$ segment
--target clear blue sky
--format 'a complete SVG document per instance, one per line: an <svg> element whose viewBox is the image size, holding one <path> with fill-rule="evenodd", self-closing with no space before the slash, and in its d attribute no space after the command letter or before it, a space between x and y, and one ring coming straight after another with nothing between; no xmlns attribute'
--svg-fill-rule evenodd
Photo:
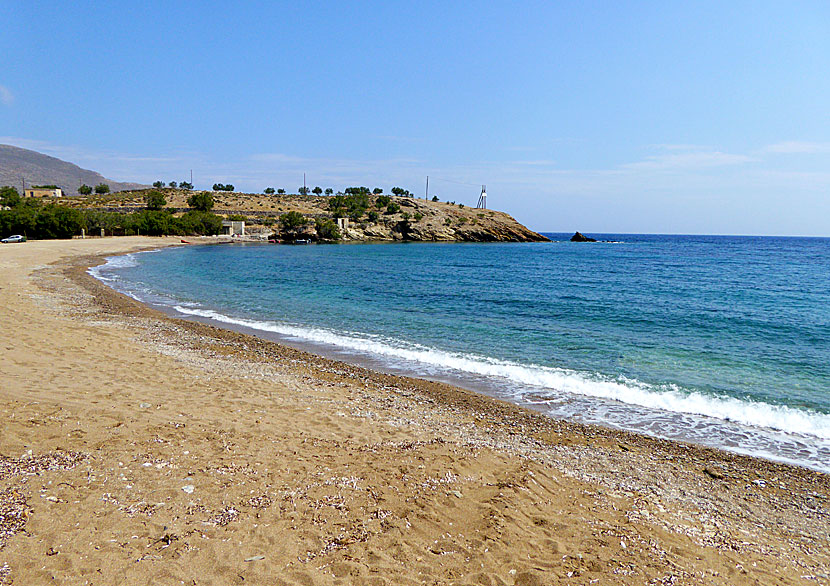
<svg viewBox="0 0 830 586"><path fill-rule="evenodd" d="M650 2L312 3L220 3L142 2L126 8L120 3L7 1L0 4L0 141L55 155L122 181L184 180L192 168L197 189L219 182L258 192L268 185L296 191L306 171L309 184L338 189L357 184L390 188L397 184L422 195L428 174L431 194L473 206L486 182L491 206L507 211L536 230L549 231L830 235L830 4L826 2Z"/></svg>

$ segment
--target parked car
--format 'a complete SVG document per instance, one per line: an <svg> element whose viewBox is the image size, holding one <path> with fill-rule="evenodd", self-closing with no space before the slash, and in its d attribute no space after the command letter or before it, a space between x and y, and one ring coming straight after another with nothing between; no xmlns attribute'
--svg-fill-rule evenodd
<svg viewBox="0 0 830 586"><path fill-rule="evenodd" d="M26 242L26 237L21 235L13 235L8 237L1 240L0 241L0 242L5 243L11 243Z"/></svg>

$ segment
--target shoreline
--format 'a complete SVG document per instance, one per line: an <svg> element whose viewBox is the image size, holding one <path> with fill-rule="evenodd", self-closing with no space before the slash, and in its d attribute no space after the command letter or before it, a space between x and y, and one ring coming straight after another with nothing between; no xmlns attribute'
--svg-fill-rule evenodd
<svg viewBox="0 0 830 586"><path fill-rule="evenodd" d="M161 292L162 301L142 289L134 292L130 287L112 287L107 278L100 278L109 286L132 297L171 318L196 322L252 336L337 361L388 374L438 382L513 404L558 420L574 422L609 430L618 430L661 440L676 442L803 468L828 474L830 466L823 458L822 452L827 452L826 440L806 434L799 435L801 429L792 425L787 428L766 427L744 422L736 412L736 420L706 414L702 411L685 411L681 408L654 411L635 424L631 421L649 409L646 403L632 403L599 397L588 398L605 417L585 416L572 408L567 409L571 414L558 412L548 406L544 393L548 388L541 388L539 401L519 394L515 399L506 381L494 382L478 375L478 371L447 369L424 375L416 359L390 364L371 352L355 349L346 333L331 331L337 341L321 341L320 337L303 338L301 334L285 334L271 327L275 323L255 317L240 318L220 308L205 311L183 309ZM586 401L586 395L564 393L568 402ZM669 430L654 423L656 419L670 420ZM533 364L513 364L513 366L536 368ZM434 366L441 362L431 362L427 356L426 363ZM101 274L91 269L90 274L97 277ZM754 405L750 402L743 407L750 410ZM589 410L593 405L583 405Z"/></svg>
<svg viewBox="0 0 830 586"><path fill-rule="evenodd" d="M613 439L635 443L645 441L644 449L654 449L655 445L648 445L649 440L660 446L677 445L676 453L685 453L692 450L712 451L720 456L731 456L741 459L750 459L744 465L749 468L757 461L804 470L810 473L822 474L826 473L793 463L684 441L658 437L638 432L550 417L542 412L455 384L406 374L387 372L363 364L349 362L317 353L306 348L312 346L300 343L293 344L249 332L250 328L219 323L209 318L183 318L166 312L118 291L88 273L89 269L102 264L109 255L101 255L89 260L94 264L87 264L85 260L81 266L73 267L65 273L88 291L95 291L101 300L125 315L143 316L145 310L158 319L168 320L187 329L190 324L201 326L193 329L200 334L225 339L233 343L251 345L253 341L264 343L264 351L269 354L267 344L275 344L272 352L278 355L290 350L298 353L299 359L307 363L313 368L335 368L356 369L356 375L369 380L378 376L392 377L417 388L436 399L449 403L468 404L460 395L484 399L481 403L473 402L474 408L484 412L490 411L488 401L515 409L531 418L543 417L542 422L550 421L587 435L609 433ZM149 252L162 249L153 247L124 253ZM232 242L200 242L195 245L227 244ZM135 308L132 304L138 304L142 309ZM438 385L441 391L436 391L434 385ZM498 413L507 414L499 408ZM232 335L225 338L225 333Z"/></svg>
<svg viewBox="0 0 830 586"><path fill-rule="evenodd" d="M1 279L0 296L14 311L2 326L21 333L20 318L28 317L52 329L31 334L30 351L49 343L49 333L79 328L91 337L104 330L110 344L84 343L111 354L109 362L69 351L55 355L54 364L30 365L23 355L12 359L12 382L24 381L28 370L67 374L67 364L77 369L79 380L94 378L89 369L110 363L100 381L120 387L119 393L71 386L59 394L24 383L21 390L1 391L8 410L32 411L38 424L16 428L0 440L0 463L15 460L27 445L36 454L78 454L83 463L39 471L78 486L82 468L94 476L117 470L131 440L113 429L129 428L145 454L137 466L176 474L155 505L128 495L159 490L150 478L105 487L118 506L101 499L102 487L79 507L85 528L106 517L110 532L125 534L152 525L165 543L141 546L159 556L142 570L182 577L192 575L166 554L194 558L198 577L221 576L225 564L241 571L252 584L276 577L288 583L380 583L463 582L469 576L483 583L589 583L640 583L672 576L694 583L820 583L830 573L830 478L812 470L698 446L559 420L493 398L440 383L372 371L245 334L168 316L119 293L85 272L94 259L77 251L21 277L22 262L13 277L40 290L31 308ZM21 566L27 555L41 559L53 576L76 576L58 564L71 555L84 557L70 546L62 559L31 542L35 535L59 537L68 529L37 522L43 510L72 502L62 493L44 503L29 489L29 536L14 534L0 550L0 568L8 561L11 579L26 583L46 581L44 571ZM272 547L264 560L224 560L236 550L196 534L203 531L267 547L266 522L297 539ZM98 559L99 567L113 570L103 583L147 583L117 549ZM56 409L90 417L78 420L79 437L56 432L48 414ZM167 450L180 434L192 434L194 444L206 444L200 456ZM30 477L0 472L0 508L3 490ZM218 479L202 471L229 458L228 470ZM252 504L240 482L253 486L263 507ZM125 248L127 242L101 240L99 248ZM148 370L118 374L129 364L144 364ZM314 488L292 488L293 481L315 480ZM152 366L162 364L174 370L158 377ZM262 470L268 461L283 461L283 467ZM338 469L327 485L318 475ZM453 519L465 528L461 534L446 524ZM34 315L38 302L47 304L42 316ZM141 423L144 414L155 415L153 423ZM181 428L165 423L183 417ZM116 254L99 249L97 259ZM122 424L113 428L112 413Z"/></svg>

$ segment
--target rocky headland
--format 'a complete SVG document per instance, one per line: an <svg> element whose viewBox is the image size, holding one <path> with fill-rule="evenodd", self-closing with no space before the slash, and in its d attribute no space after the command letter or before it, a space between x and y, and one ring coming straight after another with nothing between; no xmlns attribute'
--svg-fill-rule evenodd
<svg viewBox="0 0 830 586"><path fill-rule="evenodd" d="M228 192L211 192L214 199L213 212L230 219L245 219L247 233L255 235L326 240L320 228L321 223L341 221L338 231L340 239L347 241L454 241L477 242L542 242L548 239L524 226L507 213L494 210L472 208L459 204L396 196L368 195L364 209L332 209L332 202L336 196L323 196L288 194L259 194ZM144 197L148 190L136 190L107 195L67 198L60 203L71 207L123 212L137 211L145 206ZM167 202L165 208L175 213L188 211L187 198L194 192L185 190L167 188L162 190ZM302 215L304 224L285 230L281 218L292 211Z"/></svg>

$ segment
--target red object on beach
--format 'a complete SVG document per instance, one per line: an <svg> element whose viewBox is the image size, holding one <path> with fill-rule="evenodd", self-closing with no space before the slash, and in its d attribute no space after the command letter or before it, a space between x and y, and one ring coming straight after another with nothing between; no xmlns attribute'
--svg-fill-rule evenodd
<svg viewBox="0 0 830 586"><path fill-rule="evenodd" d="M181 239L180 242L186 244L190 244L190 242L183 239Z"/></svg>

